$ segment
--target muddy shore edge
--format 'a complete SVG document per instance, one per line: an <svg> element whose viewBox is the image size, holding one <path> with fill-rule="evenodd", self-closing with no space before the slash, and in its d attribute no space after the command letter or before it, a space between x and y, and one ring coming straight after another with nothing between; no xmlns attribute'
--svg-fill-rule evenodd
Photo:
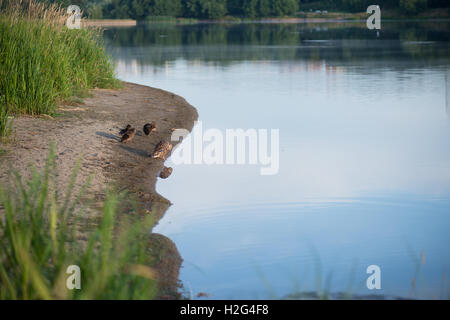
<svg viewBox="0 0 450 320"><path fill-rule="evenodd" d="M56 117L42 116L37 117L25 116L15 117L13 125L13 133L8 143L0 145L4 151L0 156L0 182L4 183L7 178L7 173L11 166L25 177L31 176L32 168L42 169L49 153L51 143L55 143L58 188L65 191L77 159L81 158L81 165L75 187L75 192L91 177L89 193L95 200L91 209L99 209L106 195L107 188L113 186L120 191L126 191L137 204L138 215L152 215L156 222L160 220L170 205L170 201L157 193L155 189L159 174L164 165L164 160L149 157L156 145L162 140L170 141L173 128L183 128L191 131L198 116L197 110L183 98L170 92L146 86L126 82L122 82L123 89L95 89L90 91L90 96L79 103L74 103L59 106ZM152 233L149 238L149 248L157 259L154 267L158 272L160 290L156 298L163 299L179 299L179 282L178 278L182 260L174 243L162 235ZM137 129L137 133L132 142L126 144L120 143L119 129L125 127L128 123ZM157 131L147 136L142 132L143 124L153 121L157 123ZM101 211L97 210L88 210L88 215L95 220Z"/></svg>

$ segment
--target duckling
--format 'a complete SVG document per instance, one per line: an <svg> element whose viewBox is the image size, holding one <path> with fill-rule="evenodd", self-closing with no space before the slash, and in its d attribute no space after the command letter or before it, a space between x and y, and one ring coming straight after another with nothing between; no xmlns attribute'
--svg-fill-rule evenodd
<svg viewBox="0 0 450 320"><path fill-rule="evenodd" d="M169 142L165 141L160 141L156 146L152 156L152 158L160 158L164 160L166 160L166 157L168 153L172 150L173 146Z"/></svg>
<svg viewBox="0 0 450 320"><path fill-rule="evenodd" d="M133 138L136 133L136 129L135 128L131 128L133 129L130 129L122 136L121 141L122 143L126 143L131 142Z"/></svg>
<svg viewBox="0 0 450 320"><path fill-rule="evenodd" d="M122 135L126 134L128 130L132 129L131 128L131 126L129 123L126 127L126 128L120 130L119 134Z"/></svg>
<svg viewBox="0 0 450 320"><path fill-rule="evenodd" d="M148 123L144 125L143 130L146 135L148 135L152 132L156 131L157 126L155 122L150 122L152 123Z"/></svg>
<svg viewBox="0 0 450 320"><path fill-rule="evenodd" d="M163 179L167 179L172 173L173 172L173 168L171 167L164 167L161 171L159 177Z"/></svg>

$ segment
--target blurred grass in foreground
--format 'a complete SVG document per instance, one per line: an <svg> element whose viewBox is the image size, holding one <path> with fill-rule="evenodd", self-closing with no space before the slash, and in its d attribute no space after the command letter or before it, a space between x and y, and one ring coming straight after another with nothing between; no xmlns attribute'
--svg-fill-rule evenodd
<svg viewBox="0 0 450 320"><path fill-rule="evenodd" d="M75 168L65 195L61 197L55 182L55 156L52 148L44 169L40 172L34 171L30 180L24 181L17 172L11 172L9 185L0 188L0 300L9 299L152 299L156 293L155 271L149 265L151 264L147 248L149 231L154 222L150 217L131 224L118 216L124 195L116 195L108 191L98 225L93 220L82 216L85 210L80 204L80 199L84 196L87 184L74 196L73 192L79 164ZM78 265L81 270L81 290L70 290L66 288L66 281L69 276L66 272L68 265ZM79 223L83 218L90 230L84 241L80 241Z"/></svg>

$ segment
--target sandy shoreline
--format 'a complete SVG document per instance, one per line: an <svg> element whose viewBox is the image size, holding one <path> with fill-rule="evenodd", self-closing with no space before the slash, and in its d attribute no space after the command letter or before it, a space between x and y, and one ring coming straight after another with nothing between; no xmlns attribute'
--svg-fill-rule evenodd
<svg viewBox="0 0 450 320"><path fill-rule="evenodd" d="M188 20L188 23L207 24L231 24L250 23L273 24L310 24L343 23L365 23L368 16L365 12L355 13L333 12L323 13L305 12L303 16L293 17L266 17L251 19L244 19L236 17L231 17L219 19L194 19L195 22ZM141 23L162 23L166 22L178 24L179 23L183 24L186 18L173 18L176 20L160 21L140 21L128 19L82 19L82 26L87 27L134 27ZM400 21L449 21L450 17L449 14L443 13L437 9L433 9L428 12L424 12L412 17L399 15L399 13L394 11L384 11L383 15L385 21L389 22Z"/></svg>
<svg viewBox="0 0 450 320"><path fill-rule="evenodd" d="M82 26L85 27L93 26L96 27L113 27L117 26L124 27L132 27L137 25L137 21L136 20L128 19L82 19L81 22Z"/></svg>
<svg viewBox="0 0 450 320"><path fill-rule="evenodd" d="M92 96L85 99L81 104L61 106L58 111L60 115L56 117L41 117L19 116L14 121L12 142L2 146L6 153L0 156L0 181L4 182L10 164L25 176L31 176L30 163L37 168L43 168L52 142L56 145L57 182L60 190L65 190L77 159L81 158L81 167L77 179L75 190L80 188L91 174L93 177L89 191L96 201L93 206L100 205L105 197L106 187L111 186L126 191L138 200L138 214L151 214L159 222L171 202L155 192L157 177L164 164L162 160L148 157L160 140L170 140L171 128L183 128L191 130L198 115L196 109L190 105L181 97L166 91L130 83L124 83L124 88L116 90L106 89L96 89L91 92ZM160 258L155 266L160 275L160 285L162 289L158 296L165 298L175 298L178 286L178 275L182 260L174 244L163 235L151 234L149 241L151 251ZM138 132L131 143L123 144L119 142L118 129L129 124L135 126ZM143 124L154 121L159 125L157 131L146 137L142 132ZM91 209L92 218L97 219L98 211Z"/></svg>

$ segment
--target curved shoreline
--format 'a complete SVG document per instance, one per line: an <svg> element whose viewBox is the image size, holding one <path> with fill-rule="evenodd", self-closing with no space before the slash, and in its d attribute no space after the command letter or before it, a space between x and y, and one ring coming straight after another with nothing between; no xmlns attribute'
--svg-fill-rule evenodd
<svg viewBox="0 0 450 320"><path fill-rule="evenodd" d="M75 192L93 175L88 192L96 201L89 207L96 208L105 198L107 186L112 186L118 190L128 192L130 200L137 200L137 214L153 215L156 224L170 205L170 201L157 193L155 189L157 178L164 164L162 160L149 158L156 144L163 140L170 140L172 128L184 128L191 131L198 114L195 108L182 97L163 90L131 83L123 82L123 89L93 89L90 96L81 103L60 106L57 117L41 117L19 116L14 121L13 128L15 135L9 144L2 146L6 151L5 155L0 156L0 181L5 181L10 163L26 178L32 173L30 164L38 169L43 167L52 141L55 141L58 173L57 181L59 189L66 190L77 158L81 158L81 165L75 187ZM157 297L167 299L178 298L178 275L182 260L174 244L166 237L152 233L149 238L149 251L156 258L154 268L158 271L160 288ZM130 123L138 131L132 142L125 144L120 143L118 130ZM157 131L147 136L142 133L143 124L152 121L157 123ZM98 219L99 210L88 210L88 218Z"/></svg>

